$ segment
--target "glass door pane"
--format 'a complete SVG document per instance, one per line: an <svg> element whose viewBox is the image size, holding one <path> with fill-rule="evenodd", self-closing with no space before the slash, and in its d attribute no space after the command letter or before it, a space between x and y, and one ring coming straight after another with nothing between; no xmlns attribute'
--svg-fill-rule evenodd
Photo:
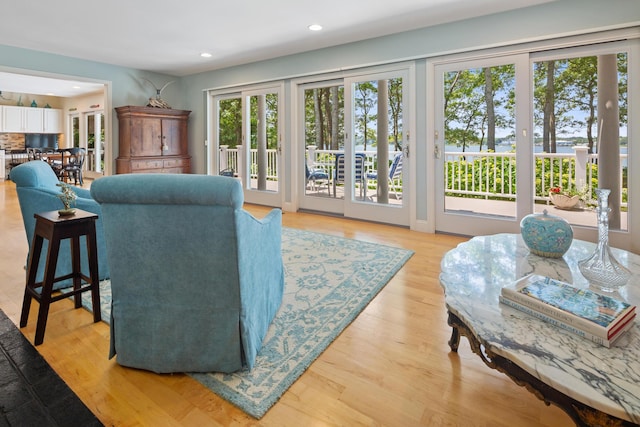
<svg viewBox="0 0 640 427"><path fill-rule="evenodd" d="M534 85L534 150L536 173L535 199L537 212L550 208L553 214L563 217L574 225L596 227L595 202L595 188L611 188L609 224L611 230L628 230L628 196L629 192L627 151L628 147L627 127L628 119L627 67L628 53L610 49L597 54L580 55L570 50L548 54L533 61ZM566 196L576 199L575 205L554 206L554 200Z"/></svg>
<svg viewBox="0 0 640 427"><path fill-rule="evenodd" d="M349 132L345 132L344 170L340 171L341 164L338 158L334 180L337 195L340 196L340 185L344 189L345 215L352 217L401 225L409 225L408 195L409 137L409 126L407 102L409 88L409 73L407 69L358 76L345 80L345 86L350 89L345 101L345 110L348 114L344 121L348 124Z"/></svg>
<svg viewBox="0 0 640 427"><path fill-rule="evenodd" d="M278 192L280 183L278 170L279 146L278 105L278 94L273 92L265 92L256 94L247 95L245 99L247 112L247 131L249 143L247 145L248 153L249 189L254 190L272 192Z"/></svg>
<svg viewBox="0 0 640 427"><path fill-rule="evenodd" d="M70 116L71 125L72 141L71 146L74 147L79 147L80 141L80 118L78 114Z"/></svg>
<svg viewBox="0 0 640 427"><path fill-rule="evenodd" d="M532 155L529 147L531 143L529 95L529 56L525 54L512 56L443 64L435 66L435 151L436 183L435 226L438 231L470 235L477 235L504 232L520 232L518 219L532 212Z"/></svg>
<svg viewBox="0 0 640 427"><path fill-rule="evenodd" d="M218 99L217 104L217 137L219 154L218 159L218 169L219 174L229 176L239 176L238 147L242 148L242 98L238 96L228 98Z"/></svg>
<svg viewBox="0 0 640 427"><path fill-rule="evenodd" d="M444 210L514 218L516 214L516 177L515 102L515 64L454 69L443 74L444 84L442 89L444 96Z"/></svg>
<svg viewBox="0 0 640 427"><path fill-rule="evenodd" d="M304 196L325 198L330 197L338 198L338 194L332 191L332 186L335 167L336 155L344 152L344 86L337 83L303 89L304 105L304 138L305 165ZM339 197L343 197L342 191Z"/></svg>
<svg viewBox="0 0 640 427"><path fill-rule="evenodd" d="M99 174L103 173L104 167L104 117L102 112L86 113L86 141L87 157L85 163L85 167L87 171L94 172Z"/></svg>
<svg viewBox="0 0 640 427"><path fill-rule="evenodd" d="M355 83L353 120L354 126L352 142L355 155L352 188L354 199L362 202L389 205L403 205L403 199L403 115L403 77L394 77Z"/></svg>
<svg viewBox="0 0 640 427"><path fill-rule="evenodd" d="M279 118L282 114L281 96L282 86L216 95L211 95L210 104L213 110L210 135L211 141L208 168L210 172L237 178L242 182L246 202L276 206L281 206L281 167L280 163L281 125Z"/></svg>

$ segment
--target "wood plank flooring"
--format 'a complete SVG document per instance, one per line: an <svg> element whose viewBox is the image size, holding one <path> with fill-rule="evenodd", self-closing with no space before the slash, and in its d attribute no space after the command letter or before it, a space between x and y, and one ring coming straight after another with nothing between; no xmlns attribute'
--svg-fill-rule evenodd
<svg viewBox="0 0 640 427"><path fill-rule="evenodd" d="M107 426L463 426L572 426L571 420L559 408L549 407L505 376L485 366L463 337L458 354L450 352L447 342L451 331L447 324L443 293L438 281L440 259L444 253L466 239L459 237L419 233L396 227L306 213L287 213L282 216L286 226L411 249L416 253L354 322L343 332L261 420L255 420L187 376L182 374L162 375L120 367L115 360L108 360L109 330L105 323L93 324L91 315L83 309L74 310L71 302L61 301L51 306L44 343L36 348L97 417ZM27 244L13 182L0 181L0 307L14 323L18 323L23 293ZM21 331L33 343L38 303L33 303L28 326ZM247 205L247 210L260 217L266 214L267 208Z"/></svg>

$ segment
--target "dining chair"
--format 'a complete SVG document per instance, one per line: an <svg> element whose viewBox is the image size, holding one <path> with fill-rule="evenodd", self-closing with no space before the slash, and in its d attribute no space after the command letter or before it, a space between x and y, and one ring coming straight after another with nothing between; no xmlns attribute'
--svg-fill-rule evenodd
<svg viewBox="0 0 640 427"><path fill-rule="evenodd" d="M69 156L67 161L63 167L63 172L67 180L70 181L73 177L74 185L83 185L83 177L82 172L85 159L86 153L84 148L74 148L69 150Z"/></svg>
<svg viewBox="0 0 640 427"><path fill-rule="evenodd" d="M28 148L26 149L27 153L27 157L29 161L34 160L41 160L42 158L42 149L38 148Z"/></svg>
<svg viewBox="0 0 640 427"><path fill-rule="evenodd" d="M54 172L58 180L62 180L64 175L64 155L65 151L61 150L59 151L52 149L45 149L42 155L42 159L46 161Z"/></svg>

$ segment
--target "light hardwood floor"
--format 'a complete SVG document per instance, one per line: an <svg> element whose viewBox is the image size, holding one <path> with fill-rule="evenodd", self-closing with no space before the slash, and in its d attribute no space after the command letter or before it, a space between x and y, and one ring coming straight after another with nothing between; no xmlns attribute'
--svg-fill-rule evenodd
<svg viewBox="0 0 640 427"><path fill-rule="evenodd" d="M571 420L558 408L548 407L525 389L516 385L504 375L488 368L470 350L466 339L462 338L459 353L451 353L447 343L451 331L447 324L443 293L438 281L440 259L445 252L466 239L459 237L418 233L396 227L305 213L285 213L282 220L285 226L412 249L416 253L361 314L327 349L261 420L255 420L184 374L162 375L120 367L115 360L108 360L109 330L105 323L92 324L91 314L82 309L74 310L71 301L60 301L51 306L44 343L36 348L105 425L113 426L389 426L572 426ZM24 266L27 245L14 186L10 181L0 182L0 267L0 307L16 324L19 320L24 284ZM33 342L38 303L33 303L28 326L21 331ZM268 211L264 207L246 206L255 216L262 216Z"/></svg>

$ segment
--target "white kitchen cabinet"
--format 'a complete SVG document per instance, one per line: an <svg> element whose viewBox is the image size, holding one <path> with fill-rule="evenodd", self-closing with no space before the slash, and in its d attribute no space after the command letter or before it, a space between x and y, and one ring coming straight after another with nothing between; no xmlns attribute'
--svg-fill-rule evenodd
<svg viewBox="0 0 640 427"><path fill-rule="evenodd" d="M2 111L3 117L3 132L24 132L24 121L23 117L24 113L24 108L22 107L4 106Z"/></svg>
<svg viewBox="0 0 640 427"><path fill-rule="evenodd" d="M61 133L62 123L62 110L31 107L7 106L2 106L2 118L0 131L7 133Z"/></svg>
<svg viewBox="0 0 640 427"><path fill-rule="evenodd" d="M62 110L58 109L45 108L43 111L43 133L63 133L62 116Z"/></svg>

